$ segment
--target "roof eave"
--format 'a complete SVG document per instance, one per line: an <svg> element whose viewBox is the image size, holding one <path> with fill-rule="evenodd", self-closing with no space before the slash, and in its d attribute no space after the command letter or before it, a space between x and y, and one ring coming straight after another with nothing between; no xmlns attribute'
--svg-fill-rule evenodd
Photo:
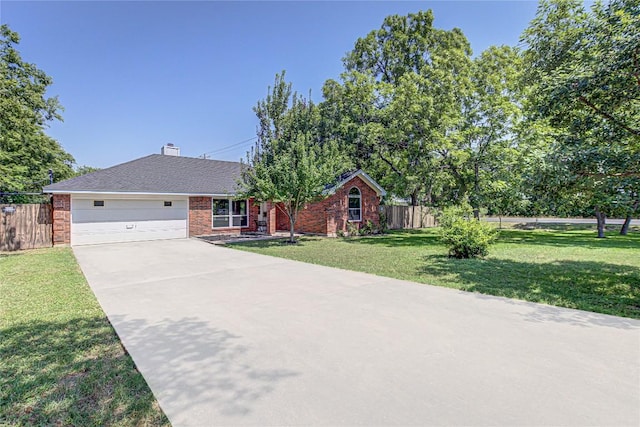
<svg viewBox="0 0 640 427"><path fill-rule="evenodd" d="M351 175L347 178L341 181L334 186L328 189L323 192L326 196L332 195L340 188L353 179L358 176L373 189L379 197L383 197L387 195L386 191L372 178L361 169Z"/></svg>
<svg viewBox="0 0 640 427"><path fill-rule="evenodd" d="M90 194L111 195L138 195L142 196L155 195L159 196L163 195L184 196L195 196L218 197L234 197L238 193L215 193L205 192L201 193L195 192L182 193L170 192L147 192L111 191L89 190L46 190L42 191L47 194L67 194L86 195Z"/></svg>

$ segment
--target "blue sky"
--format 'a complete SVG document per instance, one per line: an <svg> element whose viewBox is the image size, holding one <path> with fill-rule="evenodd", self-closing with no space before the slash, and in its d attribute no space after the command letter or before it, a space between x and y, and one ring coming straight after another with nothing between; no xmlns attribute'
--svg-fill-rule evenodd
<svg viewBox="0 0 640 427"><path fill-rule="evenodd" d="M195 157L209 151L212 158L237 161L244 156L252 142L239 143L255 136L256 119L251 107L264 96L276 73L285 70L295 89L304 94L311 90L314 101L321 101L321 87L326 79L338 78L343 69L341 59L358 38L379 27L385 16L433 9L435 16L435 26L443 29L461 28L470 41L475 55L491 45L517 45L520 34L534 16L537 3L532 1L296 2L222 2L84 1L48 2L0 0L0 21L22 37L19 49L24 59L36 64L55 80L49 94L58 96L65 109L63 123L52 123L48 131L82 165L106 167L160 151L160 146L170 142L180 147L183 155Z"/></svg>

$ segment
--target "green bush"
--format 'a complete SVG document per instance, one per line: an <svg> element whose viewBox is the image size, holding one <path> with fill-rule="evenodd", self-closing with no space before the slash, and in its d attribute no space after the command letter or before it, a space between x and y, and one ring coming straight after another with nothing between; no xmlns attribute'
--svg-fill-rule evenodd
<svg viewBox="0 0 640 427"><path fill-rule="evenodd" d="M440 240L449 247L449 256L456 258L473 258L487 256L489 245L494 242L497 236L497 230L489 224L483 223L473 218L471 210L469 206L464 205L444 209L439 219L440 229Z"/></svg>
<svg viewBox="0 0 640 427"><path fill-rule="evenodd" d="M347 233L349 237L358 236L360 232L359 228L357 224L352 222L348 222L347 225Z"/></svg>
<svg viewBox="0 0 640 427"><path fill-rule="evenodd" d="M379 233L383 234L387 232L387 216L385 211L383 211L379 213Z"/></svg>
<svg viewBox="0 0 640 427"><path fill-rule="evenodd" d="M360 235L363 236L375 234L379 233L377 229L371 220L367 220L365 224L361 226L360 231Z"/></svg>
<svg viewBox="0 0 640 427"><path fill-rule="evenodd" d="M341 231L337 232L339 237L346 237L367 236L381 233L376 225L372 221L368 220L363 223L359 223L347 222L347 228L346 233Z"/></svg>

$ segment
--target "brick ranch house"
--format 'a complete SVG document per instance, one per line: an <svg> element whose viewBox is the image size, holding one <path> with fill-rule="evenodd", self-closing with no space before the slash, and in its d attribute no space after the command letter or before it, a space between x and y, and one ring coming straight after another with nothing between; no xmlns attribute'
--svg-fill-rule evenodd
<svg viewBox="0 0 640 427"><path fill-rule="evenodd" d="M177 146L162 146L162 154L154 154L91 173L46 186L43 191L52 195L54 245L77 245L179 238L219 234L262 233L269 234L289 230L288 218L276 204L270 202L256 203L253 199L245 200L236 197L243 164L237 162L181 157ZM379 203L385 192L370 176L360 170L342 175L336 184L326 189L326 199L308 205L300 212L295 227L297 232L334 236L340 231L346 231L349 222L359 225L369 221L379 225Z"/></svg>

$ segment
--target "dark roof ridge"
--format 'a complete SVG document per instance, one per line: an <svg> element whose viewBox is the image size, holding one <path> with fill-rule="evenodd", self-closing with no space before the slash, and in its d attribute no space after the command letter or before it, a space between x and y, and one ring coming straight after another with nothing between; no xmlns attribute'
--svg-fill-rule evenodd
<svg viewBox="0 0 640 427"><path fill-rule="evenodd" d="M43 192L120 192L202 194L233 194L239 190L238 182L242 177L243 163L220 160L158 154L151 154L140 158L135 159L84 175L78 176L46 186Z"/></svg>
<svg viewBox="0 0 640 427"><path fill-rule="evenodd" d="M242 165L244 163L237 161L222 160L214 159L204 159L200 157L180 156L165 155L161 154L154 153L147 156L132 160L133 161L142 159L148 157L154 157L154 156L166 158L172 158L185 159L203 161L223 163L229 163L238 165ZM126 162L119 165L126 164L130 162Z"/></svg>

